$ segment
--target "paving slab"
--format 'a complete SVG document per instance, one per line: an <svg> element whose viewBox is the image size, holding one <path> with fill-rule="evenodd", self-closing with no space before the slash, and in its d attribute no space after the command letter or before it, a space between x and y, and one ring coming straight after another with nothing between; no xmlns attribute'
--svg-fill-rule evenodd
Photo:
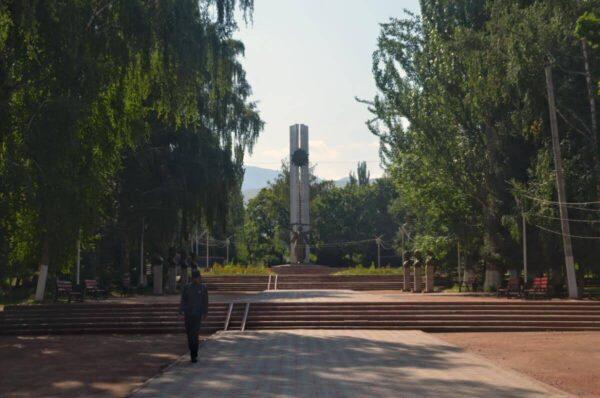
<svg viewBox="0 0 600 398"><path fill-rule="evenodd" d="M328 397L565 397L569 395L514 371L499 367L481 357L468 353L453 345L420 331L351 330L292 330L282 331L220 332L203 342L200 350L199 363L191 364L185 356L163 373L152 379L131 396L138 398L163 397L251 397L278 398L305 397L309 398Z"/></svg>
<svg viewBox="0 0 600 398"><path fill-rule="evenodd" d="M210 302L263 302L267 301L296 302L428 302L455 302L459 303L466 302L508 302L512 303L521 302L532 302L519 299L498 298L494 295L477 293L420 293L416 294L407 292L395 291L358 291L348 290L307 289L303 290L279 290L275 291L227 293L217 292L210 293ZM130 304L179 303L180 295L165 295L163 296L137 296L122 298L112 298L108 300L88 302L92 304L120 303ZM554 300L539 300L537 301L568 302L577 302L581 304L581 300L552 299Z"/></svg>

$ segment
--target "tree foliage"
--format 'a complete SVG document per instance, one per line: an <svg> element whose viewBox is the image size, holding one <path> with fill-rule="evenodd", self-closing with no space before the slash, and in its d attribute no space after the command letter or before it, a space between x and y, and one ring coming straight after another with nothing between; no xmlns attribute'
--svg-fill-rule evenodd
<svg viewBox="0 0 600 398"><path fill-rule="evenodd" d="M422 0L422 14L393 19L382 25L377 49L373 58L373 72L379 93L368 105L375 118L369 122L370 131L380 138L382 158L399 194L394 207L402 211L404 220L418 241L462 242L471 267L484 264L490 269L520 268L520 209L515 198L519 199L528 217L531 254L530 262L535 272L554 270L562 273L559 237L536 227L560 231L557 208L545 202L555 200L554 181L544 67L549 62L553 64L569 202L598 201L599 161L598 133L592 127L581 46L574 33L578 17L598 5L597 1L574 3L570 1L469 1ZM582 267L599 267L600 252L591 240L577 240L574 245L577 259ZM583 222L571 227L575 235L600 236L597 224ZM595 81L598 77L598 53L595 49L589 56ZM591 221L597 213L574 210L574 217Z"/></svg>
<svg viewBox="0 0 600 398"><path fill-rule="evenodd" d="M54 273L72 263L78 237L92 250L114 235L126 261L145 219L150 245L155 253L165 255L166 246L187 240L192 225L224 224L229 210L229 199L239 187L242 174L243 153L252 147L263 125L255 106L247 100L251 92L238 58L243 54L243 44L231 38L236 26L234 15L237 8L250 17L253 4L251 0L171 0L158 2L134 1L9 1L0 2L0 202L0 280L5 281L7 276L30 275L37 262L50 263Z"/></svg>
<svg viewBox="0 0 600 398"><path fill-rule="evenodd" d="M394 216L390 213L389 206L395 194L392 184L385 178L370 181L366 163L362 162L358 165L356 177L343 187L338 187L331 181L318 181L313 175L311 179L311 227L309 238L311 249L312 261L324 265L342 265L371 264L377 261L375 238L381 235L389 242L393 242L398 227ZM245 214L244 235L244 243L247 262L257 262L271 265L288 262L290 237L289 216L289 173L286 165L280 176L248 203ZM392 252L382 264L398 265L399 261Z"/></svg>

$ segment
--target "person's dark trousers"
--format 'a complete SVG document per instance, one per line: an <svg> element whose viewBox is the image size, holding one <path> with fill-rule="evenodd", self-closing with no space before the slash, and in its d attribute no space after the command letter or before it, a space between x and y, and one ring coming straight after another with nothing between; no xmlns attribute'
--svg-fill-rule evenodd
<svg viewBox="0 0 600 398"><path fill-rule="evenodd" d="M198 355L199 338L199 334L201 323L201 316L197 315L192 315L190 314L185 316L185 328L186 330L191 359L196 359Z"/></svg>

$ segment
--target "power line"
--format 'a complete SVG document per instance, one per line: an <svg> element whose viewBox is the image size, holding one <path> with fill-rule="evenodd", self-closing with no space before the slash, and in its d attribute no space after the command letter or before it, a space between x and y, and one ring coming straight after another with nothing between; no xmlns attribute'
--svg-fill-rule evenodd
<svg viewBox="0 0 600 398"><path fill-rule="evenodd" d="M566 220L570 222L595 223L600 223L600 218L599 220L579 219L568 219ZM537 214L529 214L534 217L539 217L548 219L564 221L562 220L565 220L559 217L555 217Z"/></svg>
<svg viewBox="0 0 600 398"><path fill-rule="evenodd" d="M523 194L523 196L536 201L549 204L559 205L563 204L568 206L572 205L577 206L582 206L600 204L600 201L584 202L563 202L565 203L554 201L548 200L540 198L539 198L525 194Z"/></svg>
<svg viewBox="0 0 600 398"><path fill-rule="evenodd" d="M366 239L368 240L348 241L338 242L324 243L320 244L318 243L313 246L316 248L326 247L341 246L355 244L367 243L372 242L376 242L376 239Z"/></svg>
<svg viewBox="0 0 600 398"><path fill-rule="evenodd" d="M537 224L533 224L533 225L541 230L561 236L566 236L573 238L581 239L600 240L600 236L596 237L592 236L585 236L573 235L571 234L565 235L561 232L552 230L538 225Z"/></svg>
<svg viewBox="0 0 600 398"><path fill-rule="evenodd" d="M579 210L593 212L600 212L600 209L593 209L581 207L568 205L567 208L575 210Z"/></svg>

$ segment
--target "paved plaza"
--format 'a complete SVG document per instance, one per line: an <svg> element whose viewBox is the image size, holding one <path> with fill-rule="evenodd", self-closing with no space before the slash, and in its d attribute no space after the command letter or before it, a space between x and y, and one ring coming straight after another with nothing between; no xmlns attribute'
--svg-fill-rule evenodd
<svg viewBox="0 0 600 398"><path fill-rule="evenodd" d="M199 364L190 364L185 356L163 373L152 379L132 396L136 398L163 397L345 397L564 397L568 395L518 373L501 368L480 357L468 353L431 335L419 331L305 330L287 331L220 332L210 338L201 346Z"/></svg>
<svg viewBox="0 0 600 398"><path fill-rule="evenodd" d="M525 300L514 298L499 298L495 295L466 293L420 293L416 294L408 292L394 291L364 291L342 290L313 290L285 290L254 292L238 292L232 293L210 292L210 302L269 302L273 301L282 302L458 302L491 302L495 303L502 302L514 303ZM178 303L181 296L175 294L170 295L150 296L114 297L104 301L90 301L89 304L101 304L112 303L135 304ZM562 302L569 301L565 299L556 299L552 301Z"/></svg>

